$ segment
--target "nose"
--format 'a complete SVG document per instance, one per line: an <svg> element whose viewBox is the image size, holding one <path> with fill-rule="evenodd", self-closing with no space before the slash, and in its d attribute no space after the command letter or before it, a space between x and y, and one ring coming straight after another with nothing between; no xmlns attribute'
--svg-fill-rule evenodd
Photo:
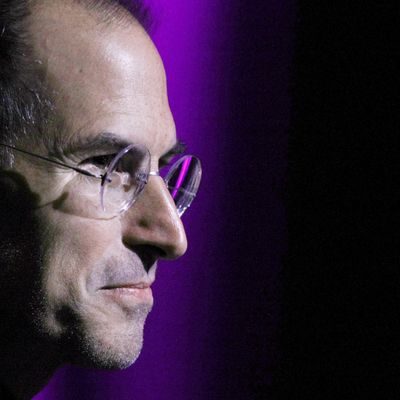
<svg viewBox="0 0 400 400"><path fill-rule="evenodd" d="M132 248L145 245L155 247L162 258L171 259L175 259L181 256L186 252L187 246L187 240L184 228L173 201L165 184L162 178L157 176L151 176L143 192L132 206L122 217L122 237L124 244L128 247Z"/></svg>

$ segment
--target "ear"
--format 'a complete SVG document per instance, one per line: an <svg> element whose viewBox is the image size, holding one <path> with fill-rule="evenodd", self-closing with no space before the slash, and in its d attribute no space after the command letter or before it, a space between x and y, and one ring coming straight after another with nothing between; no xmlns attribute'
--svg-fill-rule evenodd
<svg viewBox="0 0 400 400"><path fill-rule="evenodd" d="M31 192L25 178L19 173L12 171L0 171L0 237L6 234L7 236L12 235L15 230L17 232L21 226L25 225L28 220L32 210L39 204L39 196Z"/></svg>
<svg viewBox="0 0 400 400"><path fill-rule="evenodd" d="M38 204L39 204L39 195L32 193L25 177L17 172L0 170L0 209L4 205L14 208L31 208Z"/></svg>

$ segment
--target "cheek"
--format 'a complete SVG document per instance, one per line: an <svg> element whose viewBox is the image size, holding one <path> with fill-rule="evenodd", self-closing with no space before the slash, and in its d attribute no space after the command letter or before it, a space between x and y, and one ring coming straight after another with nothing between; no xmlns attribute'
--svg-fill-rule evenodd
<svg viewBox="0 0 400 400"><path fill-rule="evenodd" d="M42 213L40 220L43 226L42 243L43 264L42 269L42 286L47 305L52 309L58 309L66 304L79 304L86 295L86 284L92 273L95 265L112 253L119 252L121 229L119 219L104 221L80 218L52 210L47 213Z"/></svg>

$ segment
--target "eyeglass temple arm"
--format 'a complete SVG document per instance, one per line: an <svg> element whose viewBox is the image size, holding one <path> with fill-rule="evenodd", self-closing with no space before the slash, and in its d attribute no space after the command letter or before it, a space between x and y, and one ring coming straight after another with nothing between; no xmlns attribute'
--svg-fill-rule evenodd
<svg viewBox="0 0 400 400"><path fill-rule="evenodd" d="M27 151L4 143L0 143L0 145L1 145L6 147L20 152L43 160L63 167L71 169L75 171L84 175L92 177L103 180L104 179L104 175L96 175L78 167L74 167L55 160L50 159L40 155L32 153ZM148 176L160 176L159 171L150 171Z"/></svg>
<svg viewBox="0 0 400 400"><path fill-rule="evenodd" d="M96 175L78 167L73 167L71 166L58 161L47 158L37 154L31 153L25 150L20 149L13 146L2 143L0 143L0 145L4 146L31 156L34 157L38 158L51 163L68 168L87 176L93 177L99 179L103 180L103 175Z"/></svg>

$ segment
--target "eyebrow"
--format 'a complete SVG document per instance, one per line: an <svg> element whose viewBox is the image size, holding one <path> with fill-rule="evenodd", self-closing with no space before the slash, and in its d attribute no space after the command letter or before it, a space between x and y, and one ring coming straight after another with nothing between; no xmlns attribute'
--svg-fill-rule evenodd
<svg viewBox="0 0 400 400"><path fill-rule="evenodd" d="M110 132L103 132L93 137L83 137L78 135L74 135L74 137L66 143L65 142L64 151L66 153L75 153L84 152L90 150L100 150L106 148L122 148L127 146L131 144L131 143L121 138L115 134Z"/></svg>
<svg viewBox="0 0 400 400"><path fill-rule="evenodd" d="M84 152L90 150L99 150L107 148L117 149L121 149L132 144L132 143L111 132L102 132L94 137L85 138L81 137L77 138L76 136L66 143L64 149L64 153L75 153ZM174 143L174 145L160 157L160 161L168 163L171 158L177 155L185 153L187 148L186 144L179 140Z"/></svg>
<svg viewBox="0 0 400 400"><path fill-rule="evenodd" d="M180 155L185 153L187 149L187 145L181 141L179 139L172 147L172 148L165 153L160 157L160 161L161 163L166 162L167 164L170 160L170 159L177 155Z"/></svg>

